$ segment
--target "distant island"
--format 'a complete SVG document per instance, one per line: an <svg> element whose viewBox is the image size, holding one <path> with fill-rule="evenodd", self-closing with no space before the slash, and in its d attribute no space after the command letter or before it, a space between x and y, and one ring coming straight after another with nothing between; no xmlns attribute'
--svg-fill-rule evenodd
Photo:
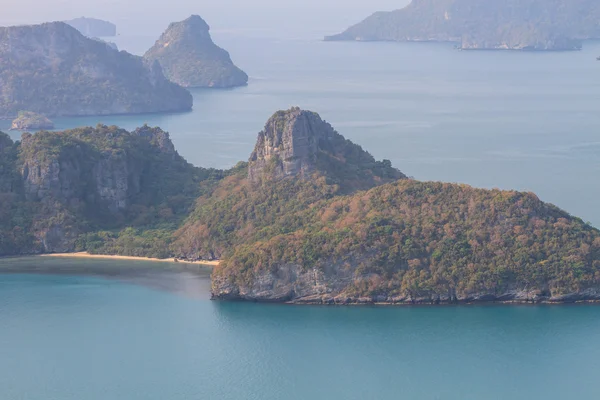
<svg viewBox="0 0 600 400"><path fill-rule="evenodd" d="M294 108L273 114L260 133L250 159L226 171L193 167L176 152L167 132L146 126L130 132L114 127L83 128L67 131L24 134L18 143L0 133L0 255L76 252L189 260L220 260L212 274L212 291L214 299L323 304L437 304L483 302L559 302L600 301L600 231L528 192L475 189L466 185L414 181L384 160L378 161L359 146L344 138L316 113Z"/></svg>
<svg viewBox="0 0 600 400"><path fill-rule="evenodd" d="M240 69L234 65L228 52L214 44L211 38L208 25L200 16L194 15L184 21L172 23L152 48L147 51L143 58L151 62L159 62L162 67L166 77L172 81L184 87L199 87L226 88L246 85L248 81L248 75Z"/></svg>
<svg viewBox="0 0 600 400"><path fill-rule="evenodd" d="M483 0L413 0L411 4L402 9L389 12L377 12L361 22L336 35L325 37L327 41L353 40L360 41L406 41L421 42L432 41L457 43L457 47L464 50L516 50L549 51L576 50L581 49L582 40L600 38L600 9L596 0L499 0L495 1Z"/></svg>
<svg viewBox="0 0 600 400"><path fill-rule="evenodd" d="M76 29L84 35L88 37L113 37L117 35L117 29L116 25L110 22L98 19L81 17L75 19L69 20L64 22Z"/></svg>
<svg viewBox="0 0 600 400"><path fill-rule="evenodd" d="M29 130L43 130L54 129L54 124L51 120L46 117L42 115L27 111L22 111L18 113L18 117L13 121L11 126L11 130L18 130L22 131Z"/></svg>
<svg viewBox="0 0 600 400"><path fill-rule="evenodd" d="M62 116L125 114L160 112L189 111L192 107L193 98L187 90L169 81L164 77L159 64L146 61L140 57L114 50L110 45L86 37L70 26L60 21L40 25L0 28L0 114L0 118L15 118L19 111L26 110L51 117Z"/></svg>

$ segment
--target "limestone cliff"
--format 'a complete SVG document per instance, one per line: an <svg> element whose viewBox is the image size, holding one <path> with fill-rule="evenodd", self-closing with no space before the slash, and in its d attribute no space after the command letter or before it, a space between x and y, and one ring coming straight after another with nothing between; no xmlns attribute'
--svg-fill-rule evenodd
<svg viewBox="0 0 600 400"><path fill-rule="evenodd" d="M315 171L329 178L330 182L340 184L346 189L362 189L393 180L407 178L403 173L391 167L390 161L377 162L370 154L335 131L331 125L321 119L317 113L306 111L296 107L286 111L279 111L268 120L263 131L259 133L255 148L249 160L248 176L251 182L256 182L267 179L278 180L287 177L310 179Z"/></svg>
<svg viewBox="0 0 600 400"><path fill-rule="evenodd" d="M191 110L193 99L188 91L166 79L157 63L146 62L141 58L122 51L116 51L105 44L85 37L67 24L56 22L39 25L0 28L0 118L14 118L20 110L27 110L49 116L99 115L183 111Z"/></svg>
<svg viewBox="0 0 600 400"><path fill-rule="evenodd" d="M184 21L172 23L155 44L143 57L152 62L159 61L167 78L183 87L205 87L224 88L247 85L248 75L234 65L228 52L214 44L209 33L209 26L201 17L194 15Z"/></svg>
<svg viewBox="0 0 600 400"><path fill-rule="evenodd" d="M600 38L600 28L598 24L600 17L600 6L596 0L500 0L496 1L480 0L413 0L410 5L402 9L389 12L377 12L338 35L328 36L325 40L392 41L430 41L455 42L462 49L534 50L538 51L559 50L576 50L581 48L582 40Z"/></svg>
<svg viewBox="0 0 600 400"><path fill-rule="evenodd" d="M114 228L126 223L131 224L140 211L165 202L171 196L179 196L190 188L186 187L200 171L183 160L175 150L168 134L158 128L142 127L132 132L100 125L95 128L85 128L61 132L40 132L34 135L27 133L23 135L18 150L18 159L14 161L19 173L22 190L22 203L35 205L35 210L29 230L35 236L40 252L55 252L74 251L76 237L94 227Z"/></svg>

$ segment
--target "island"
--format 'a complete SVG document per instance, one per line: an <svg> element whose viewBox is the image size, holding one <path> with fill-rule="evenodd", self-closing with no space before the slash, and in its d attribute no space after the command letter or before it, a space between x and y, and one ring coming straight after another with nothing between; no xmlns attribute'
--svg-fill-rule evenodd
<svg viewBox="0 0 600 400"><path fill-rule="evenodd" d="M508 0L491 1L485 0L413 0L409 5L402 9L389 12L377 12L364 20L339 34L326 37L326 41L350 40L355 41L371 41L454 42L461 50L514 50L553 51L576 50L581 49L582 40L600 38L600 11L595 0L551 0L547 1L531 0L512 1Z"/></svg>
<svg viewBox="0 0 600 400"><path fill-rule="evenodd" d="M172 81L184 87L227 88L247 85L248 75L240 69L234 65L228 52L214 44L209 32L209 26L200 16L194 15L183 21L172 23L151 49L149 49L143 57L150 62L159 62L162 67L166 77Z"/></svg>
<svg viewBox="0 0 600 400"><path fill-rule="evenodd" d="M171 82L165 78L158 63L152 63L123 51L116 51L107 44L86 37L70 26L60 21L38 25L0 28L0 114L0 118L13 119L21 109L52 117L68 116L178 112L192 110L193 96L185 89Z"/></svg>
<svg viewBox="0 0 600 400"><path fill-rule="evenodd" d="M600 231L553 205L543 202L534 193L478 189L466 185L437 182L421 182L409 178L386 160L376 160L371 154L342 136L316 113L295 107L274 113L260 133L249 159L228 170L205 169L188 164L176 151L167 132L146 125L131 132L103 125L60 132L25 133L17 143L0 133L0 255L77 253L147 257L196 261L213 261L212 290L213 299L308 304L446 304L488 302L531 303L600 302Z"/></svg>
<svg viewBox="0 0 600 400"><path fill-rule="evenodd" d="M21 131L30 130L43 130L54 129L54 124L51 120L46 117L42 115L27 111L20 111L17 118L13 121L11 126L11 130L17 130Z"/></svg>
<svg viewBox="0 0 600 400"><path fill-rule="evenodd" d="M84 35L88 37L113 37L117 35L117 29L116 25L110 22L98 19L82 17L70 20L64 22L76 29Z"/></svg>

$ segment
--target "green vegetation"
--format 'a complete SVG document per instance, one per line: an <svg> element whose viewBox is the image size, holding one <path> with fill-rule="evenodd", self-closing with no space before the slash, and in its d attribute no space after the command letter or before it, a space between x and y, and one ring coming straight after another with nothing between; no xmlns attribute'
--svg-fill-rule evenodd
<svg viewBox="0 0 600 400"><path fill-rule="evenodd" d="M491 190L481 190L459 185L402 180L349 196L326 198L309 205L289 210L277 208L282 217L269 222L260 214L236 221L228 221L230 242L236 244L215 272L216 277L223 277L236 287L250 290L260 277L288 265L299 265L305 273L315 268L325 273L333 267L351 271L352 281L336 294L353 298L368 297L435 298L439 297L464 298L477 294L501 295L511 290L522 289L534 290L554 296L576 292L600 285L600 232L553 206L543 203L534 194ZM272 193L286 193L289 182L273 184ZM247 209L259 209L271 203L273 195L266 203L258 198ZM218 231L224 226L217 224L218 219L209 219L205 228ZM226 198L222 203L235 210ZM220 210L213 210L211 215L218 215ZM279 208L285 201L275 203ZM303 198L301 193L293 196Z"/></svg>
<svg viewBox="0 0 600 400"><path fill-rule="evenodd" d="M4 231L17 227L27 234L28 241L19 246L0 246L0 255L36 252L52 252L80 250L126 255L164 255L169 242L165 237L177 229L186 216L195 199L201 195L201 183L208 185L221 179L225 175L222 171L193 167L178 155L166 133L159 129L146 126L130 132L114 127L99 125L95 128L82 128L61 132L39 132L34 135L24 134L21 142L14 144L4 137L2 143L7 156L0 161L0 190L4 199L0 219ZM138 248L134 254L129 242L134 233L139 235Z"/></svg>

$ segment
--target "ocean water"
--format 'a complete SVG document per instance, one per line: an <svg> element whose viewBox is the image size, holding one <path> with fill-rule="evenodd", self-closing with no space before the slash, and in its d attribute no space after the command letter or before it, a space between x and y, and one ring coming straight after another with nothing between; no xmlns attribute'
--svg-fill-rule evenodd
<svg viewBox="0 0 600 400"><path fill-rule="evenodd" d="M408 175L418 179L466 183L478 187L533 191L541 197L600 228L600 213L597 203L600 193L600 63L594 59L600 54L600 42L587 42L582 52L532 53L506 52L458 52L448 44L422 43L331 43L319 41L316 35L275 37L261 32L218 31L213 33L216 42L230 51L235 63L250 74L248 87L226 90L193 90L195 104L193 112L180 114L102 117L60 118L55 121L59 129L101 123L119 125L129 130L146 123L168 130L179 152L194 165L227 168L250 156L257 134L274 111L295 105L316 111L346 137L360 144L377 158L386 158ZM115 39L121 48L140 55L152 45L162 27L157 27L156 36L120 36ZM0 121L0 128L6 128L6 121Z"/></svg>
<svg viewBox="0 0 600 400"><path fill-rule="evenodd" d="M152 284L148 271L139 282L96 276L20 274L0 274L0 398L10 400L161 400L216 399L220 400L393 399L421 400L600 399L600 346L600 306L490 306L385 308L296 306L213 302L208 300L207 277L178 277L187 290L178 290L175 284L166 291ZM95 266L93 261L77 261L83 269Z"/></svg>

